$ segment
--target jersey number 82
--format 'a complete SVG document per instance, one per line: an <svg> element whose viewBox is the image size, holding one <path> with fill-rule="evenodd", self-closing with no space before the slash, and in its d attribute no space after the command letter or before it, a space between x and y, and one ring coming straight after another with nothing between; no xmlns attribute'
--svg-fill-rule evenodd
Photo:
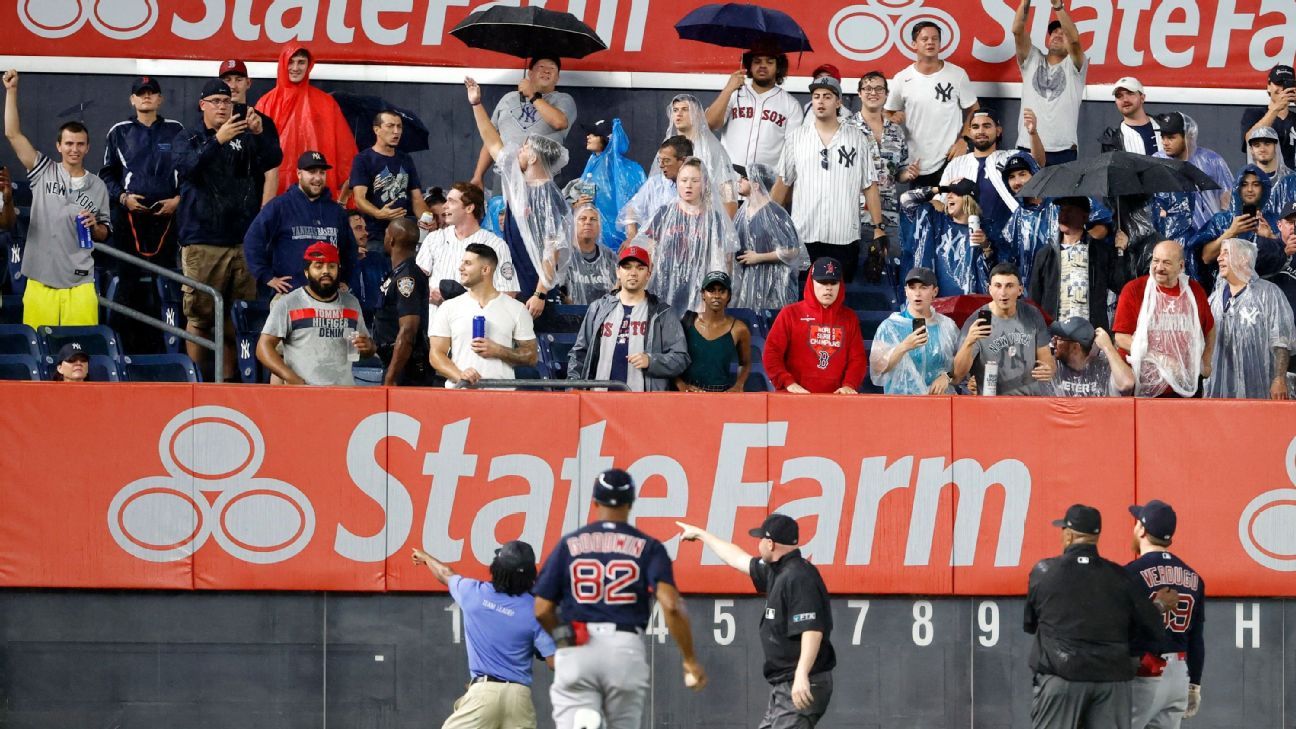
<svg viewBox="0 0 1296 729"><path fill-rule="evenodd" d="M576 602L581 603L632 604L637 601L637 595L629 588L637 582L640 576L640 569L637 563L631 560L612 560L605 563L595 559L584 558L572 561L569 568L571 592Z"/></svg>

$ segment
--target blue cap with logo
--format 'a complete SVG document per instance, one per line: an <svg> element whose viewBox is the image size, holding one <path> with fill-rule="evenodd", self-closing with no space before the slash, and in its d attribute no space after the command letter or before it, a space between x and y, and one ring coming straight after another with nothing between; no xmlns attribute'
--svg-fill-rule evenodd
<svg viewBox="0 0 1296 729"><path fill-rule="evenodd" d="M635 500L635 485L633 479L629 473L621 469L613 468L602 472L595 480L593 492L593 500L601 505L617 507L630 505Z"/></svg>
<svg viewBox="0 0 1296 729"><path fill-rule="evenodd" d="M1149 535L1164 540L1169 540L1173 537L1177 524L1177 515L1170 505L1162 501L1154 499L1143 505L1130 505L1129 511L1144 527Z"/></svg>

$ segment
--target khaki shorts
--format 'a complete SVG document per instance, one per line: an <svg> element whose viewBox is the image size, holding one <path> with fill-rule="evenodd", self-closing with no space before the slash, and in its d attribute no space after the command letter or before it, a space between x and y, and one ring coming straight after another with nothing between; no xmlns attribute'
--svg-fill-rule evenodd
<svg viewBox="0 0 1296 729"><path fill-rule="evenodd" d="M241 246L230 247L199 244L191 244L181 249L182 273L186 276L206 284L220 292L225 299L226 315L233 300L251 300L256 298L256 285L247 268ZM183 294L183 311L189 323L199 330L210 330L214 323L214 298L185 284L182 288Z"/></svg>
<svg viewBox="0 0 1296 729"><path fill-rule="evenodd" d="M466 692L454 705L454 713L444 721L442 729L535 729L537 722L530 687L520 684L508 683L481 682L470 684Z"/></svg>

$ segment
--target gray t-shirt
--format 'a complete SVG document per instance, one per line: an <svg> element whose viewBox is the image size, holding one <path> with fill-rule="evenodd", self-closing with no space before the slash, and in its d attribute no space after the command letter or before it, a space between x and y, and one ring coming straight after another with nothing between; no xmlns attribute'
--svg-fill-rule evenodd
<svg viewBox="0 0 1296 729"><path fill-rule="evenodd" d="M24 275L49 287L63 289L93 282L93 250L79 247L76 215L83 209L91 210L100 224L109 225L108 189L97 175L87 172L84 177L74 181L60 163L39 152L36 162L27 175L32 192L31 219L21 270Z"/></svg>
<svg viewBox="0 0 1296 729"><path fill-rule="evenodd" d="M1081 370L1070 369L1059 357L1053 382L1057 397L1108 397L1120 395L1112 383L1112 368L1106 354L1102 349L1095 347L1090 352L1085 368Z"/></svg>
<svg viewBox="0 0 1296 729"><path fill-rule="evenodd" d="M1036 349L1048 345L1050 336L1042 315L1031 305L1019 301L1015 317L1009 318L991 316L992 332L989 336L976 342L973 346L974 360L970 374L976 377L979 389L984 385L984 362L990 359L998 362L997 391L998 395L1050 395L1052 389L1049 383L1041 383L1032 379L1031 372L1036 365ZM961 334L965 338L978 319L975 311L964 323Z"/></svg>
<svg viewBox="0 0 1296 729"><path fill-rule="evenodd" d="M523 143L528 135L535 134L547 137L560 144L564 143L569 130L576 127L577 108L573 98L564 92L555 91L543 95L543 100L561 111L567 116L568 126L562 130L556 130L545 121L531 101L524 101L519 92L512 91L505 94L497 104L492 115L492 122L498 130L505 145Z"/></svg>
<svg viewBox="0 0 1296 729"><path fill-rule="evenodd" d="M589 254L583 253L577 249L572 251L565 273L565 283L572 304L581 304L586 305L609 293L616 285L616 263L614 253L597 242L593 251Z"/></svg>
<svg viewBox="0 0 1296 729"><path fill-rule="evenodd" d="M320 301L309 294L305 288L299 288L273 301L262 333L283 339L283 353L286 364L310 385L354 385L349 350L348 336L353 332L368 336L359 301L350 292L340 292L333 301Z"/></svg>

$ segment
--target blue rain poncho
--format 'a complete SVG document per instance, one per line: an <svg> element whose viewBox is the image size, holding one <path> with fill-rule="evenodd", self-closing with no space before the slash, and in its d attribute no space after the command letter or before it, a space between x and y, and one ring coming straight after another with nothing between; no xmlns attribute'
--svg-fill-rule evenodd
<svg viewBox="0 0 1296 729"><path fill-rule="evenodd" d="M774 169L759 163L748 166L749 194L734 220L740 255L745 251L760 254L774 253L777 259L748 265L735 259L732 306L757 310L778 309L800 300L801 288L798 274L810 266L809 256L787 211L769 198L769 190L776 178Z"/></svg>
<svg viewBox="0 0 1296 729"><path fill-rule="evenodd" d="M901 200L902 210L907 218L913 221L913 258L909 265L930 268L937 274L940 297L976 293L988 292L989 271L1000 259L994 236L989 236L992 246L990 256L983 255L982 247L971 243L971 233L966 223L959 223L945 213L937 210L930 203L930 189L914 189L903 194Z"/></svg>
<svg viewBox="0 0 1296 729"><path fill-rule="evenodd" d="M1242 214L1243 204L1239 190L1246 174L1255 174L1261 183L1262 194L1258 204L1261 214L1275 237L1263 236L1254 231L1242 233L1238 237L1256 244L1257 253L1253 266L1261 276L1267 276L1277 271L1284 264L1286 256L1283 252L1283 245L1279 237L1277 215L1268 210L1266 203L1272 190L1268 175L1253 165L1247 165L1240 170L1234 182L1233 193L1230 209L1216 214L1206 226L1202 228L1188 244L1186 254L1195 264L1198 279L1207 290L1213 287L1218 265L1213 261L1201 261L1201 255L1205 246L1222 236L1236 217Z"/></svg>
<svg viewBox="0 0 1296 729"><path fill-rule="evenodd" d="M1220 276L1209 300L1215 322L1216 340L1212 358L1212 374L1205 381L1204 397L1269 399L1271 383L1280 373L1275 372L1275 349L1286 350L1288 358L1296 342L1296 329L1290 304L1277 286L1258 277L1255 270L1256 244L1242 239L1229 239L1222 244L1227 265L1246 286L1235 293L1224 275Z"/></svg>
<svg viewBox="0 0 1296 729"><path fill-rule="evenodd" d="M603 220L615 221L621 211L644 184L646 177L642 167L625 156L629 146L629 141L620 119L612 120L612 131L604 151L591 156L587 162L580 179L572 184L591 184L595 187L594 204L598 209ZM603 225L602 243L615 251L625 239L624 231L613 225Z"/></svg>
<svg viewBox="0 0 1296 729"><path fill-rule="evenodd" d="M1199 127L1193 118L1186 114L1181 114L1185 124L1184 140L1186 145L1187 161L1215 181L1221 188L1216 190L1206 190L1190 193L1179 193L1173 195L1188 199L1191 210L1191 225L1193 230L1199 230L1210 221L1212 217L1223 209L1221 201L1233 182L1233 173L1224 159L1215 151L1198 146ZM1164 152L1158 151L1154 156L1162 158L1169 158Z"/></svg>

